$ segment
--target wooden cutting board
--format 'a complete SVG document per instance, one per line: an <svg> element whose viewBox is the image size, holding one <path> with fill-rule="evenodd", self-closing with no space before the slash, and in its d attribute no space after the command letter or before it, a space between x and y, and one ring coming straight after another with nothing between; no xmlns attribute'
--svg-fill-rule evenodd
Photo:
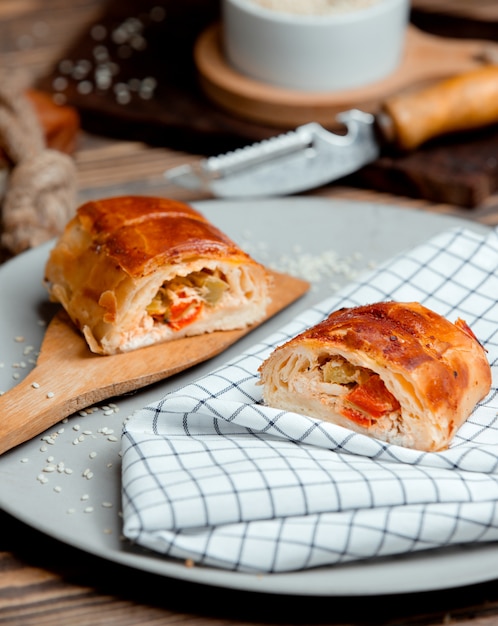
<svg viewBox="0 0 498 626"><path fill-rule="evenodd" d="M49 75L42 78L36 86L56 96L58 100L76 107L80 114L82 127L90 132L208 155L221 153L281 133L285 127L276 118L252 119L241 110L224 106L209 91L194 57L194 51L204 33L219 21L219 3L212 0L110 0L97 24L81 35L58 61ZM478 133L450 140L439 140L410 155L386 155L347 180L350 184L470 207L476 206L498 187L498 165L485 155L494 154L498 148L498 130L488 128L484 134ZM364 107L374 111L378 102L397 89L404 89L425 81L480 63L480 48L498 45L498 22L472 20L474 38L480 22L489 39L460 42L432 34L439 53L417 55L417 46L409 39L409 66L413 81L406 81L406 75L398 74L383 84L346 94L334 94L332 100L336 108ZM429 16L422 10L413 12L413 24L419 24L422 15L429 23L437 14L432 11ZM97 81L97 71L113 69L108 82ZM137 43L123 28L134 27ZM302 120L287 119L287 127L292 128ZM323 120L327 126L332 127L333 119ZM153 86L146 92L141 88L147 84Z"/></svg>
<svg viewBox="0 0 498 626"><path fill-rule="evenodd" d="M337 128L336 115L342 111L355 107L367 112L377 112L382 101L394 95L482 66L486 55L498 54L498 44L480 40L453 40L426 33L411 25L407 28L404 53L397 69L383 80L358 88L333 92L316 93L293 90L270 85L243 75L230 66L224 54L221 23L216 23L205 29L198 38L194 47L194 59L203 91L219 107L237 117L286 130L313 121L319 123L329 129Z"/></svg>

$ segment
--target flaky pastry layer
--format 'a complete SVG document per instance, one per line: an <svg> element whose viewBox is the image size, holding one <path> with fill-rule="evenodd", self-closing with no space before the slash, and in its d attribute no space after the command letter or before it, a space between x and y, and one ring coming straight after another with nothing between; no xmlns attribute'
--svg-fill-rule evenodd
<svg viewBox="0 0 498 626"><path fill-rule="evenodd" d="M45 268L45 284L53 301L60 302L74 323L82 332L91 350L101 354L114 354L177 338L221 330L243 328L264 319L270 298L269 292L270 280L268 272L200 213L187 204L167 199L142 196L127 196L88 202L80 207L51 252Z"/></svg>
<svg viewBox="0 0 498 626"><path fill-rule="evenodd" d="M260 367L263 398L267 405L325 420L393 444L426 451L435 451L447 448L456 431L490 390L491 372L485 351L465 322L458 320L454 324L418 303L383 302L364 306L342 309L332 313L328 318L277 348Z"/></svg>

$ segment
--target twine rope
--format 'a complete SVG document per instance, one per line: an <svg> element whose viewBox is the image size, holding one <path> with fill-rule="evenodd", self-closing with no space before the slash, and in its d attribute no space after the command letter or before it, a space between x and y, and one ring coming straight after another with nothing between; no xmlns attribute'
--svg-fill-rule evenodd
<svg viewBox="0 0 498 626"><path fill-rule="evenodd" d="M7 179L7 186L2 205L2 226L1 243L4 248L15 254L39 245L61 233L65 225L74 213L76 204L76 170L73 160L67 154L46 147L44 133L33 106L25 95L19 81L4 77L0 82L0 146L11 164L12 168Z"/></svg>

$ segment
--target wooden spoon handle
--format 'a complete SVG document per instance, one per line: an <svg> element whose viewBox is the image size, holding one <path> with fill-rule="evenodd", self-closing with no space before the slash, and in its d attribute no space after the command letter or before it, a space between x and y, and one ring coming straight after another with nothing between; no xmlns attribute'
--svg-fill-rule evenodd
<svg viewBox="0 0 498 626"><path fill-rule="evenodd" d="M409 92L389 98L383 105L379 120L381 126L400 149L412 150L430 139L447 133L478 128L498 122L498 65L488 65L444 80L419 91Z"/></svg>
<svg viewBox="0 0 498 626"><path fill-rule="evenodd" d="M80 395L80 389L76 377L54 376L49 368L36 367L33 371L13 388L0 397L0 414L2 418L0 422L0 454L32 438L58 422L65 417L88 405L84 392Z"/></svg>
<svg viewBox="0 0 498 626"><path fill-rule="evenodd" d="M67 314L61 310L51 321L45 335L36 366L25 379L0 397L0 454L38 435L64 418L82 409L108 398L124 394L162 380L219 354L255 328L258 324L238 330L214 332L150 346L126 353L107 356L102 356L91 353L85 341L69 320ZM265 320L272 316L308 291L310 283L285 274L273 272L274 283L271 302Z"/></svg>

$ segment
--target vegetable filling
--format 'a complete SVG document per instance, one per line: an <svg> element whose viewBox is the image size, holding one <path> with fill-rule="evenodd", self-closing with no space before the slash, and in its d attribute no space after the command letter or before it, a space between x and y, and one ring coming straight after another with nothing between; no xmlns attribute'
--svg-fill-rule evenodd
<svg viewBox="0 0 498 626"><path fill-rule="evenodd" d="M341 357L323 363L321 369L324 382L341 385L344 389L338 409L343 416L363 426L368 427L375 421L391 413L400 409L400 404L390 391L386 387L379 375L366 368L354 366Z"/></svg>
<svg viewBox="0 0 498 626"><path fill-rule="evenodd" d="M192 323L200 316L205 307L214 307L218 304L229 287L226 277L221 271L204 268L185 277L176 277L170 281L165 282L159 289L152 301L146 308L148 314L158 323L168 324L173 330L179 330Z"/></svg>

